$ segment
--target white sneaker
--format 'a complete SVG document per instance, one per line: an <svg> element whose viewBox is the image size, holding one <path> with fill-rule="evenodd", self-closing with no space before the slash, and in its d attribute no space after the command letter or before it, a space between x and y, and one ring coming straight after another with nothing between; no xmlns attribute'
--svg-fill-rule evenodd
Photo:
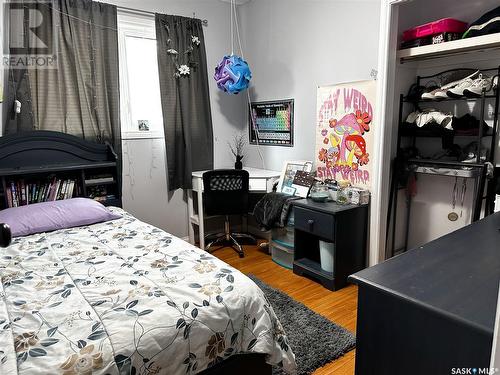
<svg viewBox="0 0 500 375"><path fill-rule="evenodd" d="M435 95L438 91L443 90L440 88L436 88L436 89L426 92L425 92L421 95L421 99L426 100L434 100L436 99Z"/></svg>
<svg viewBox="0 0 500 375"><path fill-rule="evenodd" d="M478 73L479 75L479 70L478 70L466 77L460 80L455 81L443 86L442 88L434 93L434 98L438 100L441 99L446 99L454 96L449 96L448 93L450 90L462 84L466 85L465 84L464 82L468 82L468 81L473 79Z"/></svg>
<svg viewBox="0 0 500 375"><path fill-rule="evenodd" d="M451 88L446 91L446 95L449 97L454 98L460 98L464 96L464 90L468 89L469 88L473 86L474 80L470 78L467 78L454 87Z"/></svg>
<svg viewBox="0 0 500 375"><path fill-rule="evenodd" d="M473 79L472 85L471 85L463 90L463 94L468 97L472 97L474 98L481 97L483 92L487 92L491 90L493 86L493 82L491 81L493 80L488 77L484 77L481 73L478 78L474 80Z"/></svg>

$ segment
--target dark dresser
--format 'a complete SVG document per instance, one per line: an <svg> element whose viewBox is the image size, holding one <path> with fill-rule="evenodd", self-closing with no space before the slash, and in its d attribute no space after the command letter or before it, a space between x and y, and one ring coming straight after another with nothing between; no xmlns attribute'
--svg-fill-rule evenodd
<svg viewBox="0 0 500 375"><path fill-rule="evenodd" d="M294 212L295 240L294 244L295 248L293 268L295 274L308 276L321 282L326 289L337 290L345 286L349 275L364 268L366 263L368 212L368 205L340 205L334 202L317 203L309 199L304 199L293 202ZM319 244L320 240L334 243L333 273L321 269Z"/></svg>
<svg viewBox="0 0 500 375"><path fill-rule="evenodd" d="M421 375L425 374L440 375L459 374L458 369L470 369L472 374L489 373L480 371L489 367L500 278L500 212L448 235L375 266L352 275L349 279L359 285L356 356L356 375L382 374Z"/></svg>

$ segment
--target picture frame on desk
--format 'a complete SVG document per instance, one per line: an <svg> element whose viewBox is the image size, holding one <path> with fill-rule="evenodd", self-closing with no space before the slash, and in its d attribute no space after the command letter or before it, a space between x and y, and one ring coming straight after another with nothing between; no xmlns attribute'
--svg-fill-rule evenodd
<svg viewBox="0 0 500 375"><path fill-rule="evenodd" d="M282 169L277 188L277 191L283 193L290 194L293 188L295 189L292 195L297 195L305 198L307 196L307 192L300 191L293 185L294 179L297 171L302 171L310 173L313 169L313 165L312 161L304 160L299 160L295 161L285 161Z"/></svg>

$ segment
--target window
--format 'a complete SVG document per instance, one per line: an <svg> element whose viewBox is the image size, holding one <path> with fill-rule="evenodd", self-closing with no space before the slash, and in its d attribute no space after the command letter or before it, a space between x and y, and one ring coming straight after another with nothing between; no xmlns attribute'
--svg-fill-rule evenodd
<svg viewBox="0 0 500 375"><path fill-rule="evenodd" d="M126 13L118 14L119 36L120 70L120 90L122 139L141 138L161 138L164 134L158 68L155 23L154 17L133 15Z"/></svg>

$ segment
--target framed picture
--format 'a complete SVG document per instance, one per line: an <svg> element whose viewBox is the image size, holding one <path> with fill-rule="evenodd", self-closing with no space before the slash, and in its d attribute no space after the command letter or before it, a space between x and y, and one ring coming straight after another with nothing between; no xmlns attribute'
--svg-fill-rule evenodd
<svg viewBox="0 0 500 375"><path fill-rule="evenodd" d="M252 102L250 106L249 121L249 126L250 144L254 144L276 146L292 147L294 143L293 121L294 111L294 99L281 100L261 102Z"/></svg>
<svg viewBox="0 0 500 375"><path fill-rule="evenodd" d="M308 192L304 195L303 189L298 190L297 186L293 186L295 177L298 171L311 172L313 168L313 161L298 160L300 161L285 161L283 167L281 175L278 184L276 191L292 195L297 195L302 197L306 197Z"/></svg>
<svg viewBox="0 0 500 375"><path fill-rule="evenodd" d="M149 131L150 129L150 124L149 120L138 120L138 130L141 131Z"/></svg>

